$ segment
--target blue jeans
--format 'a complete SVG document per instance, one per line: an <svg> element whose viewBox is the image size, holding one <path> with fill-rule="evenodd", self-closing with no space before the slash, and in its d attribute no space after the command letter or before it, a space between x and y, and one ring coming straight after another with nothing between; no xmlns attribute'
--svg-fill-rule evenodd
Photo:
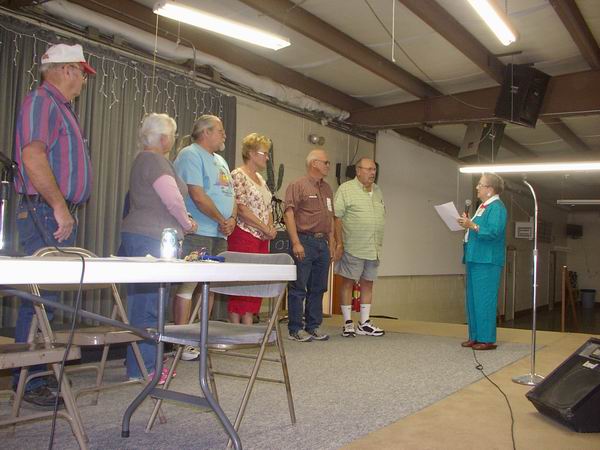
<svg viewBox="0 0 600 450"><path fill-rule="evenodd" d="M317 239L309 235L299 234L300 242L304 248L305 256L301 262L295 259L297 270L297 280L288 284L288 329L290 333L295 333L304 328L307 331L312 331L319 327L322 322L323 315L322 310L322 299L327 287L330 257L327 239ZM306 300L303 312L303 301Z"/></svg>
<svg viewBox="0 0 600 450"><path fill-rule="evenodd" d="M37 217L39 225L45 230L46 236L45 240L41 231L37 228L33 218L28 209L26 202L23 198L17 210L17 225L19 233L19 243L26 254L30 255L42 247L51 246L74 246L77 228L77 223L74 227L73 231L67 240L60 243L52 236L58 227L52 208L45 203L37 201L32 203L33 213ZM15 342L20 343L26 342L33 317L35 313L32 302L21 300L18 312L15 333ZM26 385L26 392L47 384L44 378L35 378ZM42 297L55 301L59 298L57 292L43 291ZM47 370L45 365L29 366L30 374ZM13 374L13 386L18 385L20 369L14 369ZM52 321L54 313L51 308L46 308L48 320Z"/></svg>
<svg viewBox="0 0 600 450"><path fill-rule="evenodd" d="M137 283L127 285L127 315L131 325L142 328L156 328L158 324L158 297L159 283ZM150 255L160 257L160 240L136 233L121 232L121 247L125 256L133 257ZM138 342L146 370L150 373L155 370L156 360L156 343L147 340ZM128 378L141 378L142 374L136 360L131 346L128 346L126 360L127 374Z"/></svg>

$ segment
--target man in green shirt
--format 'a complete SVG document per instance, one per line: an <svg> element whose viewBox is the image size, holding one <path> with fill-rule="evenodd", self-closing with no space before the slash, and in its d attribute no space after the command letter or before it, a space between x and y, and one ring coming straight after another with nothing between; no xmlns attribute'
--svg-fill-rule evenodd
<svg viewBox="0 0 600 450"><path fill-rule="evenodd" d="M335 219L335 272L342 276L341 295L341 308L345 323L342 335L346 337L352 337L356 335L383 336L385 332L370 321L370 313L373 283L376 278L382 247L384 227L385 208L381 189L375 184L376 164L371 158L361 158L356 165L356 178L342 184L336 193L334 201ZM360 280L361 295L360 319L355 330L351 315L351 295L353 282Z"/></svg>

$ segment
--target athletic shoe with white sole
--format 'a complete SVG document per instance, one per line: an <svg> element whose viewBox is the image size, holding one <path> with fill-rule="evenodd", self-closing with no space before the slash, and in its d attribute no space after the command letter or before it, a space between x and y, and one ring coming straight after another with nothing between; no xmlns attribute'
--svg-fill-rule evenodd
<svg viewBox="0 0 600 450"><path fill-rule="evenodd" d="M320 333L318 329L314 329L306 332L313 338L311 339L319 341L324 341L329 339L329 335L322 333Z"/></svg>
<svg viewBox="0 0 600 450"><path fill-rule="evenodd" d="M200 352L198 348L191 346L186 346L183 351L181 357L182 360L187 361L191 361L196 360L200 357Z"/></svg>
<svg viewBox="0 0 600 450"><path fill-rule="evenodd" d="M379 328L373 324L370 320L365 321L367 322L362 323L358 322L358 325L356 330L356 334L360 335L375 336L383 336L385 333L383 329Z"/></svg>
<svg viewBox="0 0 600 450"><path fill-rule="evenodd" d="M343 327L343 331L342 336L347 337L355 337L356 333L354 325L352 320L347 320L349 321L346 321Z"/></svg>
<svg viewBox="0 0 600 450"><path fill-rule="evenodd" d="M288 338L290 340L296 341L299 342L309 342L313 340L313 336L309 334L303 330L299 330L298 332L290 332Z"/></svg>

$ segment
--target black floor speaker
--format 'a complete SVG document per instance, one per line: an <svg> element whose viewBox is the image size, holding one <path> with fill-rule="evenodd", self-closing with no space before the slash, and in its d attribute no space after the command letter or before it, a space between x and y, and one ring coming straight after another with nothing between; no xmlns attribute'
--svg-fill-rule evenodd
<svg viewBox="0 0 600 450"><path fill-rule="evenodd" d="M550 374L539 384L527 393L526 397L534 404L538 411L556 420L577 432L600 432L600 339L591 338Z"/></svg>

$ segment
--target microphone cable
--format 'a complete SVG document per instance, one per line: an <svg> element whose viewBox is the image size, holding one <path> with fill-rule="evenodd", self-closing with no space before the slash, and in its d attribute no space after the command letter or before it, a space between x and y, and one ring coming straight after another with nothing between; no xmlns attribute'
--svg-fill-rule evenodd
<svg viewBox="0 0 600 450"><path fill-rule="evenodd" d="M27 193L27 187L22 172L17 166L17 172L25 193L22 195L27 205L28 214L31 216L37 230L42 237L47 247L52 247L62 254L78 256L81 259L82 267L78 289L66 347L60 365L57 381L57 389L52 418L50 438L48 446L48 450L52 450L55 433L57 416L59 407L59 403L61 395L62 383L67 357L72 347L76 322L79 311L81 307L83 282L85 271L85 259L82 255L64 250L56 245L50 243L49 232L43 225L37 215L30 199ZM76 398L72 400L76 403ZM42 198L41 194L37 194Z"/></svg>
<svg viewBox="0 0 600 450"><path fill-rule="evenodd" d="M476 352L473 348L471 348L473 355L473 357L476 363L475 369L481 372L486 379L501 393L505 400L509 410L511 421L511 432L512 446L513 450L516 450L516 444L514 430L515 423L513 411L508 397L504 391L492 380L489 377L484 370L483 364L477 359Z"/></svg>

